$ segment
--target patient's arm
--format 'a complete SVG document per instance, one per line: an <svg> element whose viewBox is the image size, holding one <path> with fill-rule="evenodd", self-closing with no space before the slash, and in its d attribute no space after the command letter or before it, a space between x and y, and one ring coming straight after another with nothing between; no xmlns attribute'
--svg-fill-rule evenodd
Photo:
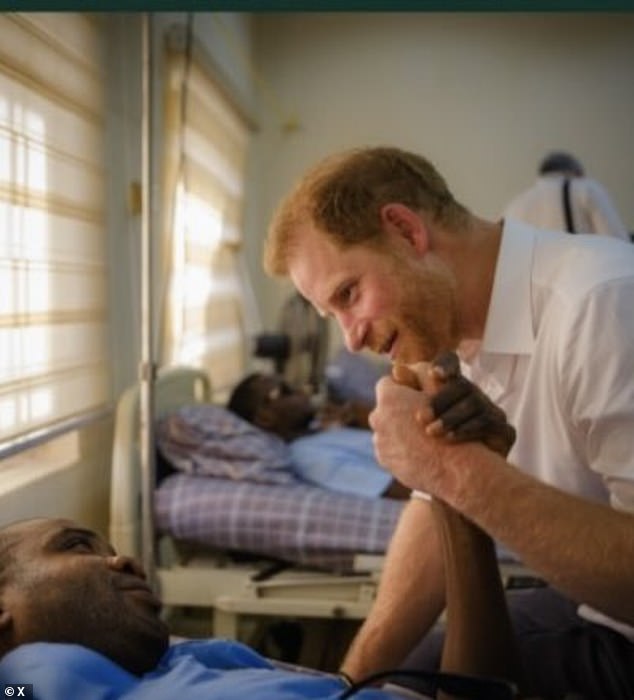
<svg viewBox="0 0 634 700"><path fill-rule="evenodd" d="M443 551L439 524L427 501L413 499L405 507L388 552L375 603L349 650L342 667L353 678L360 679L376 671L397 666L414 645L430 628L444 603L444 559L450 554ZM432 372L427 380L439 382L437 397L444 393L447 400L440 414L427 411L428 426L419 429L442 435L446 431L442 423L436 423L433 418L447 420L449 429L455 433L451 438L457 442L464 438L461 427L467 428L471 440L477 433L476 427L485 432L479 437L486 441L487 430L504 438L498 441L498 448L506 453L512 444L514 431L499 428L493 421L506 421L503 413L490 410L491 401L478 390L465 397L462 384L457 391L451 382L459 376L457 358L440 358L433 367L421 366L418 373L404 366L394 367L393 377L396 381L419 389L427 371ZM402 435L392 435L389 444L397 460L402 458L398 450L408 447ZM459 630L453 635L460 642L465 616L471 608L472 598L468 598L470 608L459 612L458 622L452 622L452 630ZM453 641L448 648L447 664L457 657ZM392 414L387 424L395 428L398 418ZM462 596L451 584L447 591L453 596ZM478 409L487 416L474 424L472 419L478 417ZM410 407L399 399L398 404L403 411L410 411ZM412 410L416 410L421 401L415 400ZM466 638L461 650L470 648ZM473 551L488 548L481 543ZM474 571L469 576L477 579L480 574ZM455 571L458 563L447 567Z"/></svg>
<svg viewBox="0 0 634 700"><path fill-rule="evenodd" d="M521 668L498 566L494 544L489 535L442 501L432 497L432 515L438 531L445 575L446 627L441 666L443 671L501 678L519 683ZM396 370L395 379L414 388L420 388L430 397L435 416L446 416L425 426L428 433L446 437L447 430L462 430L462 437L455 438L457 442L468 439L469 430L505 457L513 443L516 432L506 423L504 415L479 389L466 380L461 381L457 359L452 352L436 360L432 367L422 370L417 376Z"/></svg>
<svg viewBox="0 0 634 700"><path fill-rule="evenodd" d="M329 402L322 406L318 414L318 417L323 427L352 427L364 429L369 429L368 417L372 409L372 406L360 401L349 400L344 403L339 403Z"/></svg>
<svg viewBox="0 0 634 700"><path fill-rule="evenodd" d="M432 512L439 531L445 574L446 614L447 619L441 666L441 670L445 671L497 678L519 684L521 671L519 658L511 625L493 543L490 537L456 511L439 500L432 499Z"/></svg>
<svg viewBox="0 0 634 700"><path fill-rule="evenodd" d="M447 624L441 664L441 670L507 679L517 683L520 679L520 661L508 611L493 541L489 535L442 501L432 497L432 512L439 533L445 573L445 589ZM419 383L430 398L436 420L426 426L427 434L452 437L456 442L469 440L472 434L505 458L515 439L515 431L506 421L504 413L479 389L461 376L457 356L453 353L446 353L435 360L431 368L419 376ZM410 374L407 384L417 388Z"/></svg>
<svg viewBox="0 0 634 700"><path fill-rule="evenodd" d="M444 607L444 583L443 566L438 533L433 520L430 504L427 500L413 498L406 502L385 558L375 601L346 655L341 669L357 682L375 673L398 667L412 648L432 626Z"/></svg>

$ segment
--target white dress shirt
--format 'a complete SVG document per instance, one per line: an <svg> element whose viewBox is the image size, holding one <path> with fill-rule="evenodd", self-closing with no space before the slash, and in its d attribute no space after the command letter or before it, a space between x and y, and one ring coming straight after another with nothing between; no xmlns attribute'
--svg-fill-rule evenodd
<svg viewBox="0 0 634 700"><path fill-rule="evenodd" d="M506 413L509 421L517 429L517 439L508 460L534 476L565 491L608 504L617 509L634 512L634 246L610 238L543 231L509 219L505 224L484 336L477 352L463 363L464 373L484 390Z"/></svg>

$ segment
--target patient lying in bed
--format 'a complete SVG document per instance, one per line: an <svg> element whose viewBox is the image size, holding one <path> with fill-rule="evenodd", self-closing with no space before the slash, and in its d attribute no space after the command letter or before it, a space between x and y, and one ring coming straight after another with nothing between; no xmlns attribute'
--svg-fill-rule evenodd
<svg viewBox="0 0 634 700"><path fill-rule="evenodd" d="M162 416L156 426L157 446L169 472L154 495L157 529L178 539L221 550L236 550L329 571L346 572L354 570L356 554L384 554L405 501L379 497L393 479L375 461L370 430L353 428L317 432L289 443L271 431L264 430L224 407L209 403L191 403ZM312 480L299 466L300 462L312 472ZM301 403L306 404L307 398L302 394Z"/></svg>
<svg viewBox="0 0 634 700"><path fill-rule="evenodd" d="M396 482L389 473L378 464L374 453L371 434L368 429L368 416L372 408L370 404L353 400L340 403L328 402L318 407L314 405L309 395L291 387L279 376L254 373L244 378L233 390L227 405L232 412L259 428L284 440L288 445L291 463L295 473L307 482L332 490L369 497L406 498L410 492Z"/></svg>
<svg viewBox="0 0 634 700"><path fill-rule="evenodd" d="M169 464L182 472L264 484L288 485L295 483L308 484L332 491L367 498L405 498L410 492L395 481L389 472L378 465L366 419L371 407L362 403L330 404L317 411L308 395L292 389L279 377L255 373L248 376L236 386L226 408L213 404L195 404L183 407L159 420L156 432L159 451Z"/></svg>
<svg viewBox="0 0 634 700"><path fill-rule="evenodd" d="M0 601L0 685L22 687L21 695L46 700L117 698L129 700L243 700L250 697L259 700L338 700L346 691L347 683L338 676L278 665L237 642L218 639L184 641L169 646L169 630L159 616L160 604L153 594L137 561L118 554L97 534L69 520L41 518L16 523L0 530ZM365 689L354 694L364 700L396 700L403 697L399 689Z"/></svg>
<svg viewBox="0 0 634 700"><path fill-rule="evenodd" d="M132 700L228 700L250 698L258 700L336 700L344 695L348 684L338 676L277 665L240 643L218 639L187 641L169 646L169 630L159 616L160 604L153 594L137 561L117 554L99 535L68 520L40 518L16 523L0 530L0 659L0 685L22 687L22 696L50 700L106 698ZM360 689L354 696L367 700L398 700L406 692L394 689ZM473 683L468 697L476 697Z"/></svg>
<svg viewBox="0 0 634 700"><path fill-rule="evenodd" d="M335 676L279 668L241 643L216 639L182 642L169 647L169 630L159 616L160 604L153 594L137 561L116 554L103 538L69 520L41 518L17 523L0 530L0 600L0 685L32 686L32 696L42 700L121 698L128 700L227 700L249 698L260 700L301 700L305 698L337 698L346 686ZM390 699L399 695L369 690L359 697Z"/></svg>
<svg viewBox="0 0 634 700"><path fill-rule="evenodd" d="M370 430L351 428L316 432L289 443L271 431L262 429L221 405L192 402L161 415L155 430L163 476L154 496L156 530L177 540L218 551L254 555L330 572L346 573L357 570L358 555L384 555L403 506L404 500L379 497L392 480L388 472L376 463ZM315 411L302 393L301 402L312 417ZM312 478L300 468L300 463L309 468Z"/></svg>

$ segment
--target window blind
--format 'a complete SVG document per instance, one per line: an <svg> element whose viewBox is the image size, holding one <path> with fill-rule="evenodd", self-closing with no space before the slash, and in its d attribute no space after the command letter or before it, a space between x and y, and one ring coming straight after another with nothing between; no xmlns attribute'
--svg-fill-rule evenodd
<svg viewBox="0 0 634 700"><path fill-rule="evenodd" d="M188 364L206 368L215 391L222 392L233 385L244 372L246 352L244 306L239 255L241 240L244 168L250 133L247 125L233 108L207 70L195 58L189 59L185 52L167 50L165 134L165 181L168 189L165 200L171 202L171 209L166 214L168 247L163 256L167 263L169 285L163 317L163 364Z"/></svg>
<svg viewBox="0 0 634 700"><path fill-rule="evenodd" d="M111 400L107 353L108 335L104 160L104 55L99 25L85 13L1 13L0 22L0 290L0 445L49 429L103 407Z"/></svg>

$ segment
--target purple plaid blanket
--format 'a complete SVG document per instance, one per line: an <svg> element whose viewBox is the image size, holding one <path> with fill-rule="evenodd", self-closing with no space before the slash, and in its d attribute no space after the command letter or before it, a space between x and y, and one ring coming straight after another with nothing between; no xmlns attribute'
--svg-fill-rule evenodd
<svg viewBox="0 0 634 700"><path fill-rule="evenodd" d="M165 479L155 493L155 509L157 526L161 532L172 534L174 538L226 550L237 550L339 572L350 571L354 553L382 553L386 550L404 502L384 498L372 499L329 491L310 485L298 483L287 485L260 484L179 473Z"/></svg>

